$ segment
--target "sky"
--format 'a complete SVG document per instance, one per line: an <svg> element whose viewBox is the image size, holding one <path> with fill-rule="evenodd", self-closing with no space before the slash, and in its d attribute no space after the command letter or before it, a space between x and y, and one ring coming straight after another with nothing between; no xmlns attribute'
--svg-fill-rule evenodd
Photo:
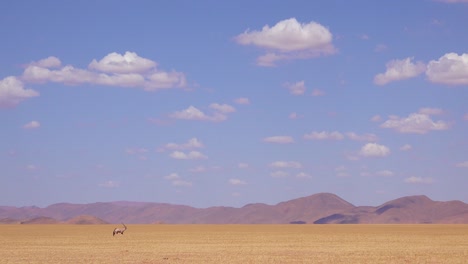
<svg viewBox="0 0 468 264"><path fill-rule="evenodd" d="M403 196L424 195L439 201L460 200L468 203L468 0L363 1L105 1L6 1L0 2L0 33L2 37L0 53L0 205L41 207L60 202L87 203L125 200L181 204L202 208L213 206L241 207L250 203L273 204L322 192L331 192L356 205L377 205Z"/></svg>

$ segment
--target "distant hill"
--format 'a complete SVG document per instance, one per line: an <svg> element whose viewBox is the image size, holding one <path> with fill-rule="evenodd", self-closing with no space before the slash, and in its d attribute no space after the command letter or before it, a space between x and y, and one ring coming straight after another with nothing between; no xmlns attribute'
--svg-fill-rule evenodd
<svg viewBox="0 0 468 264"><path fill-rule="evenodd" d="M80 215L70 219L65 222L67 224L89 225L100 224L109 224L109 223L101 219L94 216L86 215Z"/></svg>
<svg viewBox="0 0 468 264"><path fill-rule="evenodd" d="M119 223L142 224L162 223L171 224L299 224L351 224L372 223L377 224L402 223L463 223L468 224L468 204L458 201L441 202L432 200L425 196L412 196L404 197L387 202L379 206L356 206L331 193L320 193L279 203L275 205L270 205L259 203L249 204L239 208L221 206L205 208L195 208L190 206L161 203L120 201L101 203L81 204L59 203L44 208L34 207L22 207L0 206L0 224L13 223L35 224L48 223L93 224ZM16 219L31 219L25 221Z"/></svg>
<svg viewBox="0 0 468 264"><path fill-rule="evenodd" d="M42 217L38 217L34 218L24 221L20 222L22 224L56 224L60 223L58 220L54 219L55 218L40 216Z"/></svg>

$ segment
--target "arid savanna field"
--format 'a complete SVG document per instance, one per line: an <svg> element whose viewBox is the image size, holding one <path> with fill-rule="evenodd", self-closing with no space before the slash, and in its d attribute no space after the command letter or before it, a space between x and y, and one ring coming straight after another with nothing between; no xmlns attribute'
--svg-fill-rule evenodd
<svg viewBox="0 0 468 264"><path fill-rule="evenodd" d="M120 225L67 225L0 225L0 263L468 263L468 225L128 225L128 230L122 235L112 236L112 230Z"/></svg>

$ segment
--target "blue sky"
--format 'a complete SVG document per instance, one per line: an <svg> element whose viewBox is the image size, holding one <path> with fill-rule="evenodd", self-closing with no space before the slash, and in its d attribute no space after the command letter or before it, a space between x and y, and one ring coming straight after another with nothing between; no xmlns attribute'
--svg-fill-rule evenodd
<svg viewBox="0 0 468 264"><path fill-rule="evenodd" d="M332 192L357 205L376 205L401 196L423 194L435 200L468 200L468 64L468 1L420 1L272 1L266 2L238 1L78 1L3 1L0 5L0 32L2 36L0 70L0 114L1 126L0 149L0 205L45 206L59 202L85 203L122 200L163 202L203 207L222 205L239 207L249 203L261 202L271 204L320 192Z"/></svg>

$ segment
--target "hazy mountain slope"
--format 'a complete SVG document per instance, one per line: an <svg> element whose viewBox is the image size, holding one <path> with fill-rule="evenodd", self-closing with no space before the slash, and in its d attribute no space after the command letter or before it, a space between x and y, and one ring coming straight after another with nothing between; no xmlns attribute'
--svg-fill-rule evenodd
<svg viewBox="0 0 468 264"><path fill-rule="evenodd" d="M320 193L270 205L259 203L249 204L239 208L221 206L205 208L196 208L188 206L163 203L137 202L120 201L116 202L105 202L86 204L57 203L44 208L32 206L19 208L8 206L0 206L0 223L15 223L20 222L29 223L62 222L91 224L104 222L111 223L147 224L154 223L187 224L285 224L293 222L298 223L334 224L385 223L468 223L468 204L458 201L439 202L432 200L425 196L409 196L396 199L375 207L371 206L355 206L332 193Z"/></svg>

